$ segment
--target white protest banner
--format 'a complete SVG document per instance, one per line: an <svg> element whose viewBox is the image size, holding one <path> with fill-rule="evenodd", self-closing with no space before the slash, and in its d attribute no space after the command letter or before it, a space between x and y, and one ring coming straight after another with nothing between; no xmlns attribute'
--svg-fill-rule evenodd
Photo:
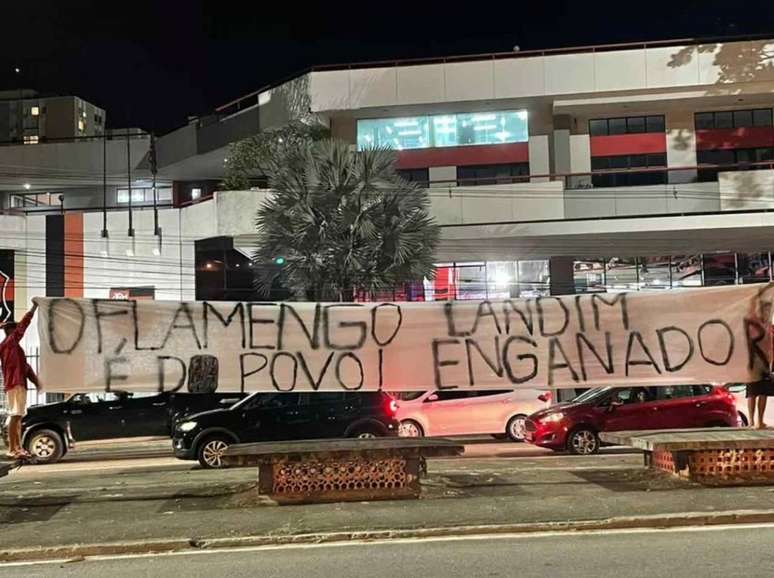
<svg viewBox="0 0 774 578"><path fill-rule="evenodd" d="M757 379L771 351L769 325L774 284L653 293L592 294L499 301L404 303L187 302L92 300L40 298L41 377L48 391L88 391L113 389L206 391L375 390L401 391L440 388L533 388L608 385L744 382Z"/></svg>

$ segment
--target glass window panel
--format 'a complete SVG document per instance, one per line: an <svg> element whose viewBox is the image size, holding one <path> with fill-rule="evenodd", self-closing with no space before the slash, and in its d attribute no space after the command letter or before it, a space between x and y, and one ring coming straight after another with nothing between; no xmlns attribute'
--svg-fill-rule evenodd
<svg viewBox="0 0 774 578"><path fill-rule="evenodd" d="M647 155L647 165L650 167L662 166L666 166L666 153L651 153Z"/></svg>
<svg viewBox="0 0 774 578"><path fill-rule="evenodd" d="M630 160L629 164L631 168L638 167L646 167L648 164L647 159L647 155L643 154L637 154L628 156Z"/></svg>
<svg viewBox="0 0 774 578"><path fill-rule="evenodd" d="M645 133L645 117L628 117L627 120L627 133Z"/></svg>
<svg viewBox="0 0 774 578"><path fill-rule="evenodd" d="M622 134L626 133L626 118L614 118L608 120L609 132L610 135Z"/></svg>
<svg viewBox="0 0 774 578"><path fill-rule="evenodd" d="M762 148L756 149L756 160L760 162L770 161L774 161L774 148L768 147L770 148Z"/></svg>
<svg viewBox="0 0 774 578"><path fill-rule="evenodd" d="M670 289L670 256L663 256L661 257L646 257L640 259L640 278L641 288L647 290Z"/></svg>
<svg viewBox="0 0 774 578"><path fill-rule="evenodd" d="M716 253L703 255L704 283L705 286L711 286L735 284L736 280L736 266L734 253Z"/></svg>
<svg viewBox="0 0 774 578"><path fill-rule="evenodd" d="M751 163L754 159L754 151L746 149L735 150L736 163Z"/></svg>
<svg viewBox="0 0 774 578"><path fill-rule="evenodd" d="M429 181L429 168L420 168L418 169L400 169L397 171L400 176L406 180L410 182L415 182L421 184L427 184Z"/></svg>
<svg viewBox="0 0 774 578"><path fill-rule="evenodd" d="M698 287L702 285L701 269L702 265L702 260L701 255L689 255L685 256L673 256L671 268L672 270L672 287Z"/></svg>
<svg viewBox="0 0 774 578"><path fill-rule="evenodd" d="M661 133L665 132L665 118L661 114L656 116L648 116L646 119L646 132L651 133Z"/></svg>
<svg viewBox="0 0 774 578"><path fill-rule="evenodd" d="M574 261L574 283L576 293L597 292L601 292L605 291L605 262L600 260L581 260L579 261Z"/></svg>
<svg viewBox="0 0 774 578"><path fill-rule="evenodd" d="M733 114L730 110L725 112L715 112L715 129L726 129L733 128Z"/></svg>
<svg viewBox="0 0 774 578"><path fill-rule="evenodd" d="M613 175L607 174L594 174L591 179L593 187L610 187L614 186L614 180Z"/></svg>
<svg viewBox="0 0 774 578"><path fill-rule="evenodd" d="M386 146L398 150L449 146L527 142L528 138L528 115L526 110L489 112L382 119L362 119L357 121L357 133L358 147L362 149L367 146Z"/></svg>
<svg viewBox="0 0 774 578"><path fill-rule="evenodd" d="M432 132L433 138L431 146L439 147L450 146L457 146L459 139L457 129L457 117L454 115L438 115L432 117Z"/></svg>
<svg viewBox="0 0 774 578"><path fill-rule="evenodd" d="M428 117L405 117L403 118L379 119L370 119L358 120L357 126L358 138L358 147L362 149L369 146L377 146L386 147L398 150L424 148L431 146Z"/></svg>
<svg viewBox="0 0 774 578"><path fill-rule="evenodd" d="M457 267L457 299L464 300L487 299L486 274L486 268L484 264L476 266L472 266L466 265Z"/></svg>
<svg viewBox="0 0 774 578"><path fill-rule="evenodd" d="M129 200L129 197L128 190L124 189L118 189L116 195L116 199L117 203L122 204L128 204Z"/></svg>
<svg viewBox="0 0 774 578"><path fill-rule="evenodd" d="M610 168L610 157L591 157L591 166L592 170L605 170Z"/></svg>
<svg viewBox="0 0 774 578"><path fill-rule="evenodd" d="M733 111L733 121L735 127L749 127L753 125L753 114L751 110L745 110L741 111Z"/></svg>
<svg viewBox="0 0 774 578"><path fill-rule="evenodd" d="M622 155L620 156L615 156L609 157L610 169L625 169L629 167L629 157L626 155Z"/></svg>
<svg viewBox="0 0 774 578"><path fill-rule="evenodd" d="M518 271L519 293L520 297L534 297L543 295L547 295L550 291L550 281L549 264L548 260L530 260L526 261L518 261Z"/></svg>
<svg viewBox="0 0 774 578"><path fill-rule="evenodd" d="M589 128L590 136L608 136L608 124L606 119L597 119L595 120L589 120Z"/></svg>
<svg viewBox="0 0 774 578"><path fill-rule="evenodd" d="M488 293L489 299L506 299L518 296L518 289L516 263L512 261L504 261L502 262L487 262L486 266L487 272Z"/></svg>
<svg viewBox="0 0 774 578"><path fill-rule="evenodd" d="M772 109L759 109L753 111L753 126L760 127L772 127Z"/></svg>
<svg viewBox="0 0 774 578"><path fill-rule="evenodd" d="M770 264L768 251L763 253L741 254L737 254L738 266L738 274L742 283L749 283L768 282L770 278Z"/></svg>
<svg viewBox="0 0 774 578"><path fill-rule="evenodd" d="M637 260L634 258L613 258L608 261L606 273L606 285L609 292L638 290L638 283Z"/></svg>
<svg viewBox="0 0 774 578"><path fill-rule="evenodd" d="M715 128L714 121L714 113L710 112L703 113L695 113L695 128L698 130L706 130Z"/></svg>

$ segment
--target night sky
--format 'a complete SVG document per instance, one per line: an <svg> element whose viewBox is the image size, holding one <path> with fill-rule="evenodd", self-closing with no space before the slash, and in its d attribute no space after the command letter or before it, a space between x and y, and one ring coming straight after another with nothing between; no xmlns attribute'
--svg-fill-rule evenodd
<svg viewBox="0 0 774 578"><path fill-rule="evenodd" d="M363 0L359 3L333 2L300 2L161 0L156 2L108 0L97 2L70 0L24 2L19 0L1 6L3 30L0 40L0 88L17 89L20 83L45 93L75 94L107 109L109 127L138 126L161 134L185 123L187 116L206 113L218 105L312 65L398 58L425 57L510 50L517 44L522 50L633 41L737 35L774 34L774 8L771 1L683 1L595 2L590 0L483 2L411 2ZM21 79L13 73L17 65L23 70Z"/></svg>

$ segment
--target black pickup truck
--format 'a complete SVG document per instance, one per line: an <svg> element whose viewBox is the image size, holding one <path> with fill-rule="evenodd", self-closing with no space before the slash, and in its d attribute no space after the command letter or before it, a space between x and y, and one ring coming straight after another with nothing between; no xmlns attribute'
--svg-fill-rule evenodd
<svg viewBox="0 0 774 578"><path fill-rule="evenodd" d="M147 436L169 436L177 420L191 414L213 409L229 407L248 395L241 393L133 393L122 391L78 393L61 402L30 406L22 423L22 442L38 463L52 463L57 461L78 441Z"/></svg>

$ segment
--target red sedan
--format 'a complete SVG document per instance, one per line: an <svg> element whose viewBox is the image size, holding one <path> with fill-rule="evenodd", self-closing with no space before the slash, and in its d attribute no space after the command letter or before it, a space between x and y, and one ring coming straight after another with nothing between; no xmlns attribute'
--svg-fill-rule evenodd
<svg viewBox="0 0 774 578"><path fill-rule="evenodd" d="M600 444L598 433L602 431L616 431L719 427L737 427L739 419L733 395L723 388L709 385L679 385L675 386L614 388L610 387L592 389L572 400L532 414L525 424L525 440L535 445L559 451L568 451L575 454L593 454L599 450Z"/></svg>

